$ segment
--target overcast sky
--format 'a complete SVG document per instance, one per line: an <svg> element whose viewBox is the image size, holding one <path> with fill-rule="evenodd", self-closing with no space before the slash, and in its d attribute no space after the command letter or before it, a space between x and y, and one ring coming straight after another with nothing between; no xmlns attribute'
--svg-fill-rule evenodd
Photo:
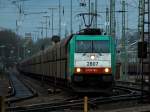
<svg viewBox="0 0 150 112"><path fill-rule="evenodd" d="M16 0L0 0L0 27L10 29L14 31L16 31L16 20L18 20L18 24L20 25L19 30L19 34L24 36L26 32L30 32L35 35L38 35L37 30L39 33L39 37L41 33L41 29L39 29L37 28L42 26L41 21L46 21L46 20L43 16L47 15L50 16L50 27L51 25L51 12L48 8L54 7L58 8L58 1L60 0L28 0L18 3L22 5L22 10L25 14L29 14L27 15L23 15L19 16L19 10L15 2L12 1L18 1ZM61 6L64 7L64 13L63 15L63 10L61 10L61 14L62 22L61 26L62 30L62 36L64 36L65 32L70 32L70 0L61 0ZM138 11L137 7L138 3L137 0L126 0L129 5L128 16L128 27L133 29L137 29L138 14L137 10ZM74 32L78 31L79 27L79 24L81 24L81 18L77 17L77 14L82 11L87 11L87 8L81 8L79 5L80 1L89 1L87 0L72 0L73 2L73 30ZM109 1L111 0L98 0L98 12L105 11L106 11L106 7L109 6ZM55 10L54 11L54 30L55 28L54 34L58 34L58 9L57 9ZM101 12L100 17L98 17L98 27L100 27L105 28L105 24L106 20L105 15L107 14L102 14ZM117 32L121 32L120 28L121 26L121 13L116 13L116 20ZM116 0L116 10L121 10L121 0ZM45 14L30 14L28 13L37 12L44 12L46 11L49 13ZM52 36L51 35L51 27L48 31L48 35ZM94 1L96 0L92 0L90 1ZM45 31L44 34L45 36Z"/></svg>

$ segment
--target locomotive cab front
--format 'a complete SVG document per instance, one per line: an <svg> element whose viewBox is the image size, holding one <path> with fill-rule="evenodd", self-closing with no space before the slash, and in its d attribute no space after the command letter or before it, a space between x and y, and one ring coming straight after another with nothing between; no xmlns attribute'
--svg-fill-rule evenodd
<svg viewBox="0 0 150 112"><path fill-rule="evenodd" d="M113 78L113 61L115 60L112 60L114 54L113 52L114 50L113 49L112 38L108 36L94 35L75 35L73 39L70 42L70 73L72 84L75 86L87 88L91 88L92 86L92 89L99 88L108 88L112 86Z"/></svg>

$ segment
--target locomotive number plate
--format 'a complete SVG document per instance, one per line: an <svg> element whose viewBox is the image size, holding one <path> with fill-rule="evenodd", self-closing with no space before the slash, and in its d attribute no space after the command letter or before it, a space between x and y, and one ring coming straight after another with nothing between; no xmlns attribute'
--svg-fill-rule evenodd
<svg viewBox="0 0 150 112"><path fill-rule="evenodd" d="M98 66L98 62L87 62L87 66Z"/></svg>

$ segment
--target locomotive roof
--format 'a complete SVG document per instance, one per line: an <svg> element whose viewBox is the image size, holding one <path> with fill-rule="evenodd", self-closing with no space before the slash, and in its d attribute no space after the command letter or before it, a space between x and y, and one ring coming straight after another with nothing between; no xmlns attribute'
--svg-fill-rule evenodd
<svg viewBox="0 0 150 112"><path fill-rule="evenodd" d="M87 29L83 29L76 33L77 34L72 34L64 39L64 40L61 41L61 44L63 42L65 46L67 43L68 45L68 43L71 39L73 36L74 35L102 35L102 29L92 28L85 28Z"/></svg>
<svg viewBox="0 0 150 112"><path fill-rule="evenodd" d="M82 35L102 35L103 30L102 29L94 28L88 28L80 30L77 34Z"/></svg>

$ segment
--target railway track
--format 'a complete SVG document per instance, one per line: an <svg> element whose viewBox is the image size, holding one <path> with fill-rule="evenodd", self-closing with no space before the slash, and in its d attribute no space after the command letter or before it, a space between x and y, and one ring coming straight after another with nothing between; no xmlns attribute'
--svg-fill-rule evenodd
<svg viewBox="0 0 150 112"><path fill-rule="evenodd" d="M32 105L18 106L10 107L5 110L8 112L14 111L17 112L39 112L43 111L46 112L58 110L63 110L68 109L66 110L75 109L82 109L83 107L83 98L79 97L71 97L73 98L68 98L64 100L61 99L52 101L49 103L40 103ZM116 102L123 101L136 100L141 98L141 94L140 89L135 89L133 86L132 88L128 86L123 86L120 84L121 85L117 85L114 90L115 92L116 93L112 96L102 97L103 96L97 97L89 97L89 107L91 108L95 108L100 104L104 104ZM124 92L119 92L119 91L123 91ZM17 76L16 77L17 79Z"/></svg>
<svg viewBox="0 0 150 112"><path fill-rule="evenodd" d="M20 80L17 76L17 73L13 71L12 72L11 71L9 75L11 82L11 86L13 90L13 95L12 96L7 98L6 102L10 104L15 102L27 99L34 97L35 93L32 89L33 88L31 88L22 81L24 80Z"/></svg>
<svg viewBox="0 0 150 112"><path fill-rule="evenodd" d="M141 91L141 83L134 82L122 81L116 81L116 86L121 87L133 89L139 91ZM145 82L143 82L143 90L146 94L147 93L149 89L148 90L149 87L147 83Z"/></svg>
<svg viewBox="0 0 150 112"><path fill-rule="evenodd" d="M42 111L46 112L58 110L73 109L82 109L83 107L83 98L70 98L70 99L52 102L53 103L41 104L33 105L18 107L12 108L8 108L7 111L10 112L10 111L15 110L15 112L40 112ZM131 90L124 88L125 91L128 91L128 93L119 95L110 96L104 97L100 96L96 97L89 97L88 103L90 108L95 108L98 106L96 105L110 103L114 102L123 101L136 100L142 97L139 96L141 95L139 91ZM123 90L123 86L122 88L119 88Z"/></svg>
<svg viewBox="0 0 150 112"><path fill-rule="evenodd" d="M29 86L35 89L36 89L37 95L40 96L48 96L49 95L48 90L49 88L53 88L52 87L44 82L45 83L41 83L41 80L37 80L28 76L26 76L22 74L21 75L21 79L25 79L23 80L27 83L25 84L31 85Z"/></svg>

